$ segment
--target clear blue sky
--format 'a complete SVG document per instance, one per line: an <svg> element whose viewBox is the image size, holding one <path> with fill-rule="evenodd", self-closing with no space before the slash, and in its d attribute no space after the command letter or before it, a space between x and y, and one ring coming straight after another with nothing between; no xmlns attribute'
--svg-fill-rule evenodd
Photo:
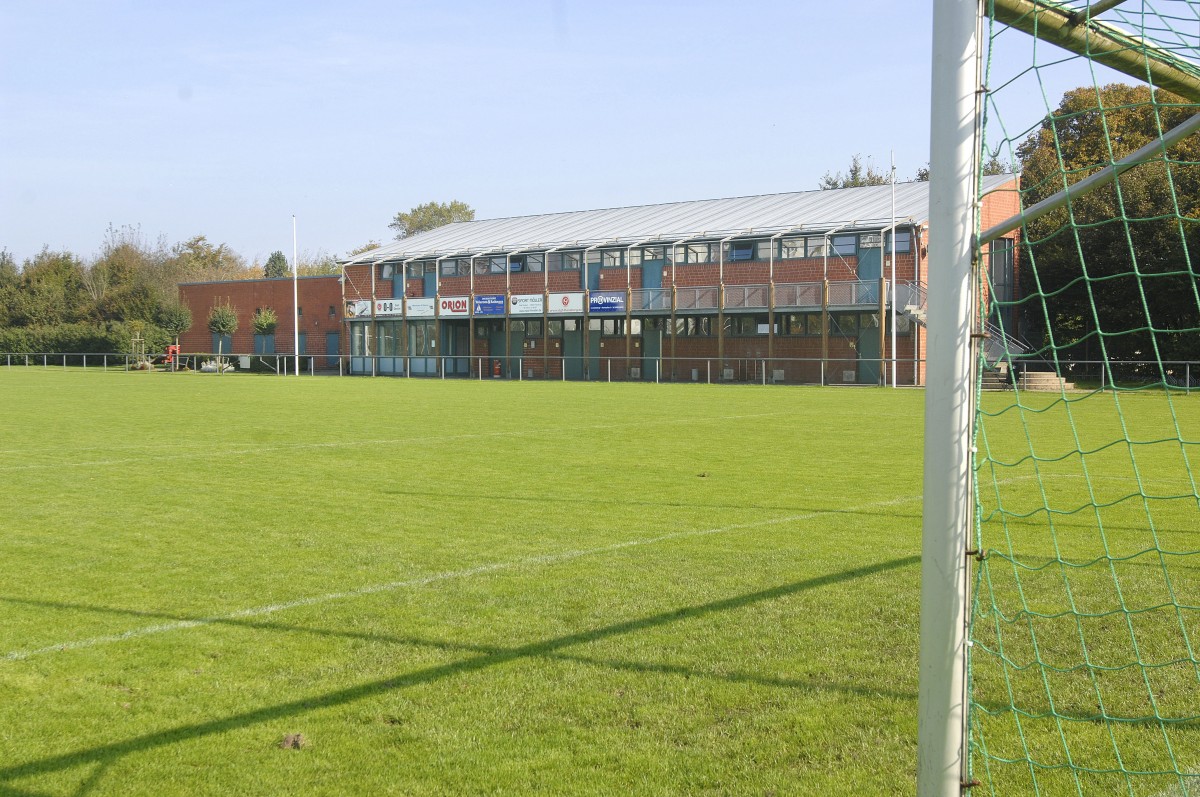
<svg viewBox="0 0 1200 797"><path fill-rule="evenodd" d="M0 245L21 260L47 245L89 256L98 250L108 225L137 225L151 240L162 234L171 243L202 233L251 259L291 248L291 215L298 216L301 249L342 253L370 239L388 240L391 216L427 200L463 199L476 209L479 218L809 189L828 171L843 170L857 152L884 169L893 148L902 180L928 161L929 3L881 0L835 3L755 0L698 2L530 0L483 2L71 2L7 0L0 9Z"/></svg>

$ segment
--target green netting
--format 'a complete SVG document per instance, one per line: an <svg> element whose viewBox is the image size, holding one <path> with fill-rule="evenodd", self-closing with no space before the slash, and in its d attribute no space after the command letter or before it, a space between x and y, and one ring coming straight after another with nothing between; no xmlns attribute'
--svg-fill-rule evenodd
<svg viewBox="0 0 1200 797"><path fill-rule="evenodd" d="M979 294L991 336L980 349L975 468L976 513L970 639L970 766L976 794L1200 794L1200 421L1200 137L1195 134L1101 187L1019 228L1007 242L986 243L979 248ZM1097 15L1102 25L1083 24L1079 53L1048 43L1032 19L1033 36L1001 23L989 8L981 148L986 171L1020 171L1019 204L1025 209L1119 160L1200 111L1200 97L1183 98L1160 89L1152 61L1188 78L1200 57L1200 2L1126 2ZM1113 45L1147 68L1131 77L1109 70ZM1006 2L1000 18L1010 21L1015 2ZM993 212L981 229L1007 214Z"/></svg>

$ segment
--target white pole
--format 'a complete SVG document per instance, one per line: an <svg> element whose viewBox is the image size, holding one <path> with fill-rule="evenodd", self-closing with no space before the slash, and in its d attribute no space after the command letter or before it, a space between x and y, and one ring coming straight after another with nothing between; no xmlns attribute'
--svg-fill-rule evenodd
<svg viewBox="0 0 1200 797"><path fill-rule="evenodd" d="M298 285L298 268L297 245L296 217L293 213L293 310L295 375L300 376L299 328Z"/></svg>
<svg viewBox="0 0 1200 797"><path fill-rule="evenodd" d="M891 215L890 238L890 270L891 292L890 334L891 344L892 388L897 388L897 324L896 291L897 287L896 276L896 241L895 204L896 172L894 154L894 149L891 154Z"/></svg>
<svg viewBox="0 0 1200 797"><path fill-rule="evenodd" d="M971 365L972 298L971 261L975 216L978 68L980 0L933 0L929 219L930 223L928 319L920 621L917 792L920 797L960 797L968 769L965 735L967 704L965 671L968 577L967 544L970 531L971 495L970 485L972 404Z"/></svg>

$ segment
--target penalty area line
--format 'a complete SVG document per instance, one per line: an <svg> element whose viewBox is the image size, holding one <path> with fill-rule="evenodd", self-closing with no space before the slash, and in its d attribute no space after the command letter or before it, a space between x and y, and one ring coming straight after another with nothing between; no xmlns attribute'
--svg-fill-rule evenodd
<svg viewBox="0 0 1200 797"><path fill-rule="evenodd" d="M680 539L695 538L737 531L763 528L808 520L900 505L921 500L920 494L864 504L854 507L815 511L704 529L673 532L629 540L593 548L571 550L482 565L476 567L442 572L420 577L368 585L349 590L326 593L273 604L247 608L219 615L144 626L117 633L61 642L37 648L11 651L0 656L1 661L20 661L50 654L109 645L161 634L263 616L285 611L405 589L416 588L444 581L469 578L505 570L556 564L581 558Z"/></svg>

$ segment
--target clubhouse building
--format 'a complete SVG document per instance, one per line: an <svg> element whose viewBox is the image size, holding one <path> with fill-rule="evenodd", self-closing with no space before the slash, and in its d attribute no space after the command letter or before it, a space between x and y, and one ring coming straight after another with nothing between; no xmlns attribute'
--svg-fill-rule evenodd
<svg viewBox="0 0 1200 797"><path fill-rule="evenodd" d="M936 275L928 274L928 182L719 199L453 223L346 259L340 275L300 280L302 350L310 367L352 374L474 378L744 382L808 384L923 384L925 287ZM232 305L249 320L257 306L273 306L279 316L278 342L235 338L223 350L292 353L290 279L180 285L180 292L200 327L182 340L186 350L215 350L201 321L216 300ZM992 242L984 263L998 298L1011 299L1016 293L1016 248L1012 237ZM1017 212L1016 176L984 177L983 226Z"/></svg>

